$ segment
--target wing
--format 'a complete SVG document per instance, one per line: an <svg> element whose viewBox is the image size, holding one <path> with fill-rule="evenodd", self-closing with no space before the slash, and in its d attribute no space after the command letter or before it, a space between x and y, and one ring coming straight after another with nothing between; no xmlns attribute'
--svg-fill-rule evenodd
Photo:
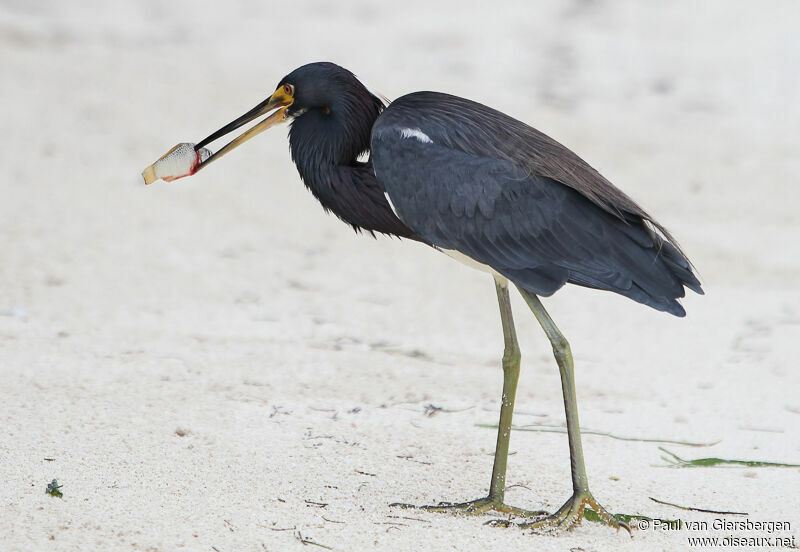
<svg viewBox="0 0 800 552"><path fill-rule="evenodd" d="M396 99L378 120L373 130L390 126L419 127L438 144L473 155L490 157L495 159L511 161L531 173L550 178L575 190L600 208L624 220L647 221L673 245L680 249L667 230L651 217L632 199L612 184L573 151L532 127L501 112L467 99L438 92L416 92Z"/></svg>
<svg viewBox="0 0 800 552"><path fill-rule="evenodd" d="M372 136L372 155L377 178L391 200L400 219L424 239L441 249L454 249L494 269L529 291L548 296L568 282L616 292L660 310L683 316L684 310L675 299L684 295L684 285L700 291L699 284L678 249L649 230L642 220L637 225L603 208L576 190L508 159L465 151L453 145L467 139L458 125L429 117L440 112L416 113L413 118L406 113L391 113L395 102L375 124Z"/></svg>

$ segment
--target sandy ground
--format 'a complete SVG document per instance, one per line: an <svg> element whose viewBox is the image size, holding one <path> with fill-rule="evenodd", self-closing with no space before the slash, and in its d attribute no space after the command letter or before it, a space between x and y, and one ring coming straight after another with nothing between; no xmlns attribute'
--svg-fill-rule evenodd
<svg viewBox="0 0 800 552"><path fill-rule="evenodd" d="M800 464L800 186L800 10L795 2L678 2L654 4L631 2L526 2L470 10L461 3L207 3L146 1L130 3L0 2L0 165L0 529L3 550L283 551L320 549L304 539L338 550L677 550L704 532L636 529L631 538L590 522L556 537L482 525L490 517L460 518L388 508L392 501L421 503L476 498L487 491L495 434L475 424L495 424L501 383L502 340L492 280L413 243L357 236L320 208L302 186L290 160L284 130L267 133L193 179L147 187L134 185L141 169L178 141L199 139L262 100L284 74L304 62L329 59L348 67L391 97L419 89L440 89L486 102L533 124L571 146L675 232L699 269L708 295L686 298L687 319L673 318L612 295L570 287L545 302L575 351L581 419L586 428L630 437L719 442L710 448L661 445L684 458L716 457ZM701 521L744 518L676 510L648 498L708 509L749 513L751 520L792 522L788 532L709 530L711 536L800 537L800 468L665 468L659 444L586 435L583 442L594 495L614 512ZM566 436L558 433L514 432L507 501L532 508L556 509L570 492ZM542 333L518 296L513 298L524 357L516 420L521 424L563 424L558 374ZM43 492L54 477L63 485L63 500Z"/></svg>

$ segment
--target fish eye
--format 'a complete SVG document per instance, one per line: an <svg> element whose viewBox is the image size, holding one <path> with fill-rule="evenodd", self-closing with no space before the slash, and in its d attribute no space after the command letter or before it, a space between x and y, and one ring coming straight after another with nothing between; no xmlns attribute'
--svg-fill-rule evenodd
<svg viewBox="0 0 800 552"><path fill-rule="evenodd" d="M293 85L289 84L284 84L283 89L284 93L288 95L293 95L294 87Z"/></svg>

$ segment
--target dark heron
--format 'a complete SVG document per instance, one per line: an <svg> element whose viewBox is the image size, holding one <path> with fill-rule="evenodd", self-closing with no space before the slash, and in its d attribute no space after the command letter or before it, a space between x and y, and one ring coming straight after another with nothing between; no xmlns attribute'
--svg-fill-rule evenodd
<svg viewBox="0 0 800 552"><path fill-rule="evenodd" d="M274 112L198 166L202 168L260 132L280 122L290 122L289 139L292 158L304 183L324 207L356 230L413 239L492 274L499 303L505 346L502 362L504 381L495 457L488 496L468 502L421 506L427 510L472 513L493 511L529 517L521 526L543 531L567 528L582 520L585 507L590 506L605 523L617 528L624 525L607 512L591 495L584 465L570 346L538 298L551 295L567 283L618 293L652 308L678 316L686 315L677 299L685 295L684 287L703 294L688 260L668 231L632 200L569 149L535 129L496 110L469 100L439 92L414 92L387 104L349 71L332 63L313 63L300 67L281 79L274 93L265 101L199 143L195 150L263 115ZM550 340L561 377L571 461L573 495L553 514L530 511L504 504L507 459L520 356L509 299L508 281L518 289ZM369 151L366 162L358 159Z"/></svg>

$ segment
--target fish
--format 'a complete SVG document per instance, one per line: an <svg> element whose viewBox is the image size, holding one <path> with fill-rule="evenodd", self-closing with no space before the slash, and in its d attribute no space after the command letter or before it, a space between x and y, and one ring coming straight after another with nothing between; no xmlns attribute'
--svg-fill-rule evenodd
<svg viewBox="0 0 800 552"><path fill-rule="evenodd" d="M206 148L195 149L195 143L179 143L152 164L144 169L142 175L146 186L160 179L169 182L194 174L196 167L211 156L212 152Z"/></svg>

